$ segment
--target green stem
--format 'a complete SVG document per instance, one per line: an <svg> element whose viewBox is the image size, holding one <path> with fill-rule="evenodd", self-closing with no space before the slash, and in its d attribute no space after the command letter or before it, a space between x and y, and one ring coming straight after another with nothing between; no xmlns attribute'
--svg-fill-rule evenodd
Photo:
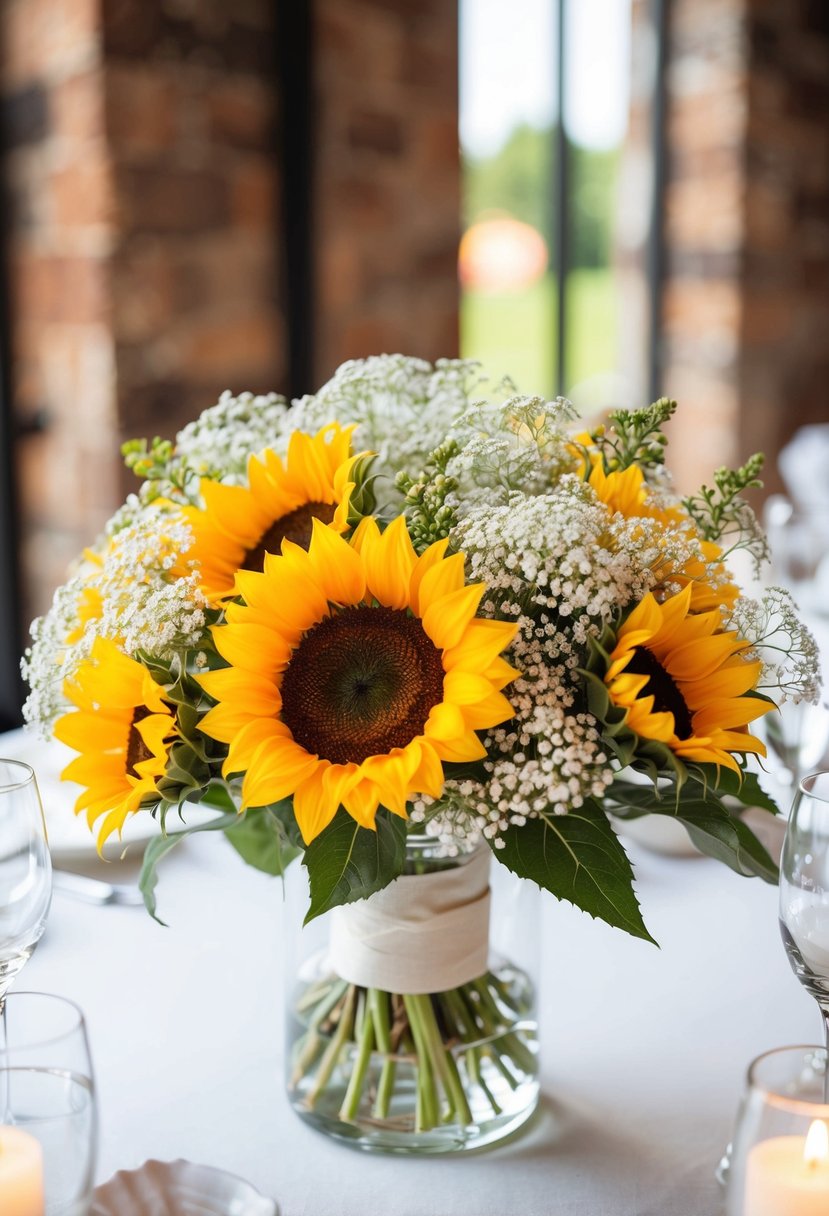
<svg viewBox="0 0 829 1216"><path fill-rule="evenodd" d="M511 1089L514 1091L518 1088L518 1082L507 1067L499 1051L490 1046L485 1049L488 1058L491 1059L494 1065L504 1078Z"/></svg>
<svg viewBox="0 0 829 1216"><path fill-rule="evenodd" d="M316 1030L310 1030L297 1044L296 1055L291 1077L291 1087L295 1088L309 1071L320 1052L324 1048L325 1040Z"/></svg>
<svg viewBox="0 0 829 1216"><path fill-rule="evenodd" d="M346 981L337 980L332 986L328 995L321 1001L309 1023L310 1029L318 1029L348 991L349 986Z"/></svg>
<svg viewBox="0 0 829 1216"><path fill-rule="evenodd" d="M417 1060L418 1117L416 1121L416 1131L423 1131L433 1129L439 1122L439 1113L438 1096L429 1050L429 1044L420 1019L420 1010L413 996L402 995L413 1038Z"/></svg>
<svg viewBox="0 0 829 1216"><path fill-rule="evenodd" d="M356 987L350 986L337 1029L323 1056L314 1084L307 1097L307 1106L313 1107L318 1097L329 1081L339 1058L340 1053L351 1035L353 1027L354 1009L356 998Z"/></svg>
<svg viewBox="0 0 829 1216"><path fill-rule="evenodd" d="M340 1117L349 1123L355 1119L359 1105L374 1043L374 1025L372 1017L366 1012L362 1018L362 1024L357 1036L359 1047L352 1068L346 1093L340 1111Z"/></svg>
<svg viewBox="0 0 829 1216"><path fill-rule="evenodd" d="M502 1030L506 1032L506 1025L502 1015L487 985L487 977L482 977L474 982L468 987L478 994L479 1002L475 1007L480 1021L484 1027L487 1036L496 1037ZM532 1074L535 1070L535 1057L517 1035L507 1032L500 1034L497 1050L493 1048L493 1056L499 1053L508 1055L522 1072Z"/></svg>
<svg viewBox="0 0 829 1216"><path fill-rule="evenodd" d="M483 1092L496 1116L502 1114L502 1108L496 1100L483 1076L479 1073L477 1082Z"/></svg>
<svg viewBox="0 0 829 1216"><path fill-rule="evenodd" d="M456 1062L452 1053L444 1044L437 1022L431 998L427 994L412 998L417 1004L425 1033L436 1072L446 1092L450 1107L450 1118L453 1114L464 1127L473 1121L468 1102L460 1080Z"/></svg>
<svg viewBox="0 0 829 1216"><path fill-rule="evenodd" d="M388 996L377 989L370 989L368 993L368 1004L374 1029L378 1050L384 1056L373 1111L375 1118L384 1119L388 1117L394 1086L396 1071L396 1064L392 1055Z"/></svg>

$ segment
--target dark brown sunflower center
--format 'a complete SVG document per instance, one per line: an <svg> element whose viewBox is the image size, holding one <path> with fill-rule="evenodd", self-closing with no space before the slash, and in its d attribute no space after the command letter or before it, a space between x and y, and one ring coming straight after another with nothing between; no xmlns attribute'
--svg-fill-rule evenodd
<svg viewBox="0 0 829 1216"><path fill-rule="evenodd" d="M151 711L145 706L139 706L134 711L129 730L127 749L126 770L128 774L138 778L141 775L137 772L136 765L152 758L152 753L146 745L141 735L136 728L136 724L150 715Z"/></svg>
<svg viewBox="0 0 829 1216"><path fill-rule="evenodd" d="M368 757L404 747L422 732L432 707L443 700L443 673L441 654L424 630L420 620L397 608L352 607L321 621L302 638L284 674L282 685L282 717L297 742L312 754L338 764L360 763Z"/></svg>
<svg viewBox="0 0 829 1216"><path fill-rule="evenodd" d="M654 696L654 711L659 712L669 712L674 716L675 732L679 740L692 736L693 728L690 711L680 691L671 675L651 651L644 647L637 647L625 670L627 672L648 677L648 681L639 696Z"/></svg>
<svg viewBox="0 0 829 1216"><path fill-rule="evenodd" d="M307 550L310 544L314 518L318 519L326 525L332 522L337 508L335 504L316 502L309 502L274 521L261 537L255 547L247 551L241 565L242 569L262 572L264 567L265 553L280 554L282 540L286 538Z"/></svg>

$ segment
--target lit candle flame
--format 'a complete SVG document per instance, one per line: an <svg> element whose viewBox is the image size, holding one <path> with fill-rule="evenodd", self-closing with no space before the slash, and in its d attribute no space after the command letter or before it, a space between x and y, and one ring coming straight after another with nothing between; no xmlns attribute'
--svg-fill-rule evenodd
<svg viewBox="0 0 829 1216"><path fill-rule="evenodd" d="M806 1137L803 1156L805 1162L809 1167L813 1168L829 1159L829 1129L824 1121L816 1119L812 1123Z"/></svg>

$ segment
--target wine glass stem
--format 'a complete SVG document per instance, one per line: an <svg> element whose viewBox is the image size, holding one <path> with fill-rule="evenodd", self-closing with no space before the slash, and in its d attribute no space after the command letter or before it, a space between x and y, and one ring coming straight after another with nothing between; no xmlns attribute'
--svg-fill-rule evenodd
<svg viewBox="0 0 829 1216"><path fill-rule="evenodd" d="M825 1066L824 1079L824 1103L829 1105L829 1007L820 1006L824 1022L824 1038L827 1055Z"/></svg>
<svg viewBox="0 0 829 1216"><path fill-rule="evenodd" d="M9 1087L10 1072L9 1072L7 1020L6 1010L5 991L0 991L0 1124L9 1125L14 1121L12 1116Z"/></svg>

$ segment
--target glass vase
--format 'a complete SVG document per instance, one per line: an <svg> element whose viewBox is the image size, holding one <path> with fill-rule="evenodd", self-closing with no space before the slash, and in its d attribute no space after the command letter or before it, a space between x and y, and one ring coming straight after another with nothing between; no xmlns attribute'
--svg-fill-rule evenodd
<svg viewBox="0 0 829 1216"><path fill-rule="evenodd" d="M448 857L445 845L428 836L409 836L404 877L366 901L330 912L301 928L308 906L307 873L299 864L291 867L286 882L287 918L296 928L286 947L286 1068L289 1099L298 1116L322 1132L364 1151L434 1154L476 1149L500 1141L529 1119L539 1095L536 999L538 964L538 890L494 864L490 881L488 848Z"/></svg>

